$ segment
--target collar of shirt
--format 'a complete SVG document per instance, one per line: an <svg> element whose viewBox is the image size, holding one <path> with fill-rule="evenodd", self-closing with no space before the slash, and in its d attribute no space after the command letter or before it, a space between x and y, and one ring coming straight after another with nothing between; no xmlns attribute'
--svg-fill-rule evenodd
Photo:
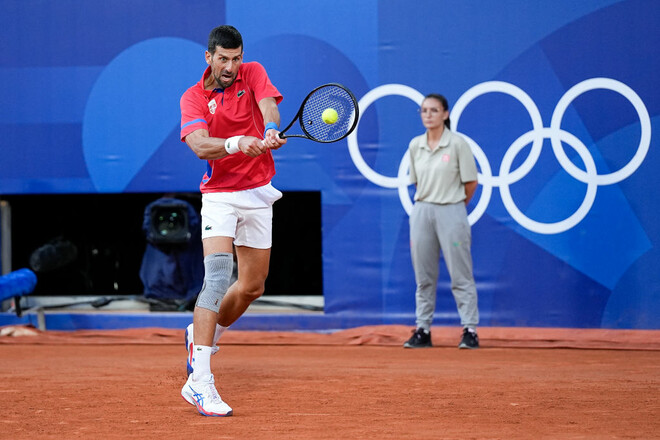
<svg viewBox="0 0 660 440"><path fill-rule="evenodd" d="M434 150L431 149L428 143L428 131L424 138L425 142L420 146L425 149L426 149L432 153L448 146L449 146L450 138L451 137L450 130L446 127L445 127L442 134L437 148Z"/></svg>

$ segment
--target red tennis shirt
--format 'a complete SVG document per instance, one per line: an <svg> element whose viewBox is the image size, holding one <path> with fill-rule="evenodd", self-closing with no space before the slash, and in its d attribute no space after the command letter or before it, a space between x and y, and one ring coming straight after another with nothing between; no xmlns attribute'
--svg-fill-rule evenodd
<svg viewBox="0 0 660 440"><path fill-rule="evenodd" d="M258 106L259 101L268 97L274 97L277 103L281 102L282 96L270 81L263 66L256 62L248 62L241 65L235 81L230 87L224 89L205 90L204 85L205 79L212 73L209 66L199 82L185 91L180 100L181 116L181 140L185 142L185 136L198 129L206 129L211 137L227 138L239 135L247 135L262 138L265 127L262 114ZM275 174L274 161L270 150L253 159L241 152L229 155L219 159L207 161L207 170L199 187L202 193L217 192L231 192L255 188L267 184Z"/></svg>

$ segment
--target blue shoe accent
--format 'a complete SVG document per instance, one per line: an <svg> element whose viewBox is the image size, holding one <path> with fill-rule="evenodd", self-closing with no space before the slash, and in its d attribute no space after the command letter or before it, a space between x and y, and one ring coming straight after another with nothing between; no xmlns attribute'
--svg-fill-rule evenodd
<svg viewBox="0 0 660 440"><path fill-rule="evenodd" d="M211 374L209 382L204 382L194 385L190 376L181 391L182 396L187 403L193 404L201 415L211 417L224 417L233 415L233 411L220 397L214 385L214 379Z"/></svg>

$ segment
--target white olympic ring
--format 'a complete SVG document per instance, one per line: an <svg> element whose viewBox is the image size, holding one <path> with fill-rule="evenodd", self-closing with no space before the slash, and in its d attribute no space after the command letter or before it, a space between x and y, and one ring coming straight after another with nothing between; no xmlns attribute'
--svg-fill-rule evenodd
<svg viewBox="0 0 660 440"><path fill-rule="evenodd" d="M394 178L381 175L373 170L369 166L364 160L360 152L357 140L357 135L360 121L366 109L374 102L378 99L386 96L393 95L403 96L409 98L421 106L424 96L416 90L408 86L397 84L390 84L378 87L372 90L362 97L358 103L359 109L359 114L358 123L354 131L348 136L347 141L350 155L354 163L363 176L375 184L387 188L397 188L403 186L407 187L409 183L407 179L402 179L398 176Z"/></svg>
<svg viewBox="0 0 660 440"><path fill-rule="evenodd" d="M469 103L480 95L492 92L505 93L517 99L527 110L532 122L532 129L514 141L505 154L500 167L499 176L493 176L487 156L474 140L462 133L473 153L481 171L478 175L478 181L482 186L480 199L468 216L469 224L475 224L484 213L490 201L493 187L498 186L504 206L517 223L531 231L543 234L556 234L571 229L585 218L594 203L598 186L618 183L633 174L644 160L649 149L651 137L651 123L647 108L639 96L627 85L609 78L593 78L581 82L571 88L561 97L552 115L550 127L544 127L540 113L535 103L523 90L509 83L498 81L484 82L469 89L457 101L452 110L452 130L456 131L460 117ZM561 129L561 123L564 114L571 102L581 94L592 89L608 89L621 94L632 104L640 120L641 132L639 145L633 158L619 170L608 174L598 174L593 157L586 146L575 136ZM559 163L567 173L579 181L588 184L584 200L575 212L566 219L553 223L544 223L533 220L523 214L514 203L508 187L527 175L539 159L545 138L550 139L553 151ZM388 177L375 172L364 160L358 149L357 128L348 138L349 152L354 163L363 176L376 185L387 188L397 188L400 200L405 211L410 214L413 204L408 190L409 182L409 155L404 153L396 177ZM376 88L367 93L359 102L360 118L369 106L378 99L390 95L406 96L420 106L424 96L413 88L399 84L388 84ZM576 151L584 164L586 171L581 170L567 157L561 142L566 143ZM528 157L511 173L510 168L516 155L531 142L532 146Z"/></svg>
<svg viewBox="0 0 660 440"><path fill-rule="evenodd" d="M570 229L580 222L588 213L596 197L597 185L593 182L588 183L585 199L575 213L564 220L554 223L542 223L530 219L521 212L513 202L509 189L509 181L505 184L500 186L500 192L503 203L510 215L522 226L531 231L546 234L556 234ZM517 139L510 147L505 154L500 167L500 176L506 175L516 155L523 148L531 141L541 138L552 138L557 135L560 140L569 144L577 151L589 173L597 173L594 160L586 146L578 139L570 133L563 131L556 132L549 128L544 128L539 131L530 131ZM512 183L520 179L515 179Z"/></svg>
<svg viewBox="0 0 660 440"><path fill-rule="evenodd" d="M566 155L558 139L551 137L553 152L562 166L571 176L586 184L592 177L598 185L608 185L620 182L634 173L644 160L650 146L651 136L651 123L648 111L640 97L628 86L618 81L607 78L593 78L584 81L574 86L565 93L558 103L552 116L551 123L551 129L559 130L564 113L570 103L578 96L587 91L595 89L608 89L619 93L629 100L637 112L641 127L641 134L638 148L632 159L623 167L616 172L600 175L596 173L592 175L581 170L574 165Z"/></svg>

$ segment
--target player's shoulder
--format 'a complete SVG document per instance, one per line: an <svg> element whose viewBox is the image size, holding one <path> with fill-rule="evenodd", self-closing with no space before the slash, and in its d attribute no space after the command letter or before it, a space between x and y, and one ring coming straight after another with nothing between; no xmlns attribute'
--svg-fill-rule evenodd
<svg viewBox="0 0 660 440"><path fill-rule="evenodd" d="M198 84L194 84L186 89L183 93L182 96L189 96L199 94L200 92Z"/></svg>
<svg viewBox="0 0 660 440"><path fill-rule="evenodd" d="M197 84L195 84L184 91L180 99L180 104L183 105L192 103L198 101L204 95L200 89Z"/></svg>
<svg viewBox="0 0 660 440"><path fill-rule="evenodd" d="M256 61L248 61L250 62L245 62L241 64L240 68L242 73L245 74L256 74L260 73L265 72L265 70L264 66L260 63Z"/></svg>
<svg viewBox="0 0 660 440"><path fill-rule="evenodd" d="M201 84L203 80L201 80L189 86L182 94L182 101L184 97L188 99L191 99L195 97L202 96L203 96L204 92L203 88Z"/></svg>

